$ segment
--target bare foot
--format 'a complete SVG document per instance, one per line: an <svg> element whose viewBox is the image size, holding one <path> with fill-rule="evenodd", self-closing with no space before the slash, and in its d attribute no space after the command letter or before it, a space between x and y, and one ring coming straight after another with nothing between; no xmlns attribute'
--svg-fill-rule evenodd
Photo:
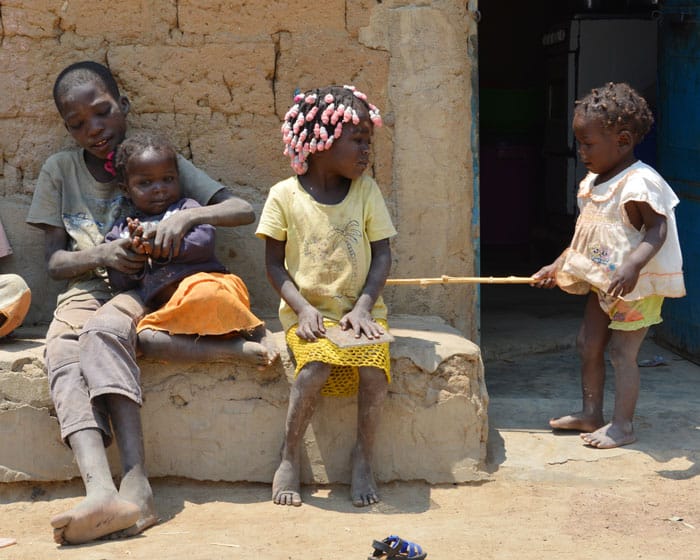
<svg viewBox="0 0 700 560"><path fill-rule="evenodd" d="M369 506L380 501L377 491L376 485L370 464L365 455L359 452L355 449L352 455L352 469L351 492L351 497L353 505L357 507Z"/></svg>
<svg viewBox="0 0 700 560"><path fill-rule="evenodd" d="M244 358L256 365L258 370L264 370L278 359L279 355L279 351L274 343L270 332L265 329L262 333L258 330L250 337L246 337L243 341L240 351Z"/></svg>
<svg viewBox="0 0 700 560"><path fill-rule="evenodd" d="M566 430L584 432L591 432L603 426L604 422L602 417L587 415L581 412L555 418L549 419L549 424L552 429L561 430Z"/></svg>
<svg viewBox="0 0 700 560"><path fill-rule="evenodd" d="M273 362L271 362L268 350L262 343L250 340L242 339L239 343L238 351L237 354L243 359L256 366L258 370L263 370L269 366Z"/></svg>
<svg viewBox="0 0 700 560"><path fill-rule="evenodd" d="M636 438L631 423L627 429L618 424L610 423L591 433L583 433L579 436L584 440L585 444L595 448L608 449L628 445L635 442Z"/></svg>
<svg viewBox="0 0 700 560"><path fill-rule="evenodd" d="M266 350L267 354L267 365L273 364L279 357L279 351L275 343L274 343L270 332L268 330L259 342Z"/></svg>
<svg viewBox="0 0 700 560"><path fill-rule="evenodd" d="M158 519L154 506L152 490L149 481L145 475L140 469L134 468L124 476L121 482L119 492L120 497L134 504L138 505L140 514L138 519L130 526L119 531L106 535L104 539L111 540L130 537L138 534L157 523Z"/></svg>
<svg viewBox="0 0 700 560"><path fill-rule="evenodd" d="M274 503L278 505L289 505L298 507L302 505L300 490L300 484L298 470L289 460L283 460L274 475L272 487L272 498Z"/></svg>
<svg viewBox="0 0 700 560"><path fill-rule="evenodd" d="M59 544L79 544L91 541L131 526L138 520L140 513L138 506L122 498L115 492L110 492L102 495L94 495L83 500L77 507L51 518L51 524L54 528L54 541Z"/></svg>

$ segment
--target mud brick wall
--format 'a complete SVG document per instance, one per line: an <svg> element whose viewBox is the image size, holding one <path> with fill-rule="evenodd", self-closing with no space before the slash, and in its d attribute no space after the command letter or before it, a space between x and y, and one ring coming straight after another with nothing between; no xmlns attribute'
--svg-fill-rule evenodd
<svg viewBox="0 0 700 560"><path fill-rule="evenodd" d="M382 111L386 126L376 131L372 172L383 191L399 233L393 242L395 277L475 274L474 161L476 130L472 117L475 96L476 24L469 11L477 1L330 0L311 4L278 0L119 0L3 0L0 6L0 213L15 253L0 261L0 272L18 272L28 280L34 295L28 323L49 322L60 285L46 278L42 233L24 223L39 169L50 153L73 145L56 112L51 95L52 82L63 67L77 60L92 59L109 65L132 104L130 128L156 128L168 134L186 157L254 204L259 215L270 185L292 173L282 153L279 125L297 87L304 89L333 83L357 85ZM467 286L425 288L387 287L386 298L392 313L440 315L473 340L476 336L475 288ZM262 241L255 238L254 226L218 231L219 257L248 284L254 309L261 315L275 315L278 300L265 279Z"/></svg>

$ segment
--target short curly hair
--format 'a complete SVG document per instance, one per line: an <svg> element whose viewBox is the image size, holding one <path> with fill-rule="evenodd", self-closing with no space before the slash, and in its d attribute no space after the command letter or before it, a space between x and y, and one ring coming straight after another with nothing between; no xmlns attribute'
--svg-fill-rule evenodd
<svg viewBox="0 0 700 560"><path fill-rule="evenodd" d="M125 139L117 149L114 158L114 167L118 181L125 184L127 180L126 168L131 157L137 154L140 154L150 148L158 152L169 153L176 161L177 155L176 150L172 143L164 136L159 133L148 131L139 131Z"/></svg>
<svg viewBox="0 0 700 560"><path fill-rule="evenodd" d="M626 83L617 83L609 82L602 87L592 89L591 92L575 103L574 116L579 116L585 119L592 119L600 121L604 128L627 129L632 134L634 143L638 144L650 130L654 120L653 116L645 99Z"/></svg>

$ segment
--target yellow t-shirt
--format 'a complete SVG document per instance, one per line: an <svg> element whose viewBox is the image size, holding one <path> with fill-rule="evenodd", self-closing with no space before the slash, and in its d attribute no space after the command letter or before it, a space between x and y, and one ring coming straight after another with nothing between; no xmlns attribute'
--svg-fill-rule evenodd
<svg viewBox="0 0 700 560"><path fill-rule="evenodd" d="M364 176L353 181L344 200L335 205L321 204L304 190L297 178L293 176L271 187L255 234L261 238L269 237L285 243L285 266L303 297L326 317L337 321L352 309L365 284L372 257L370 243L394 236L396 232L380 190L373 178ZM296 314L282 298L278 314L285 331L297 322ZM372 309L372 317L386 319L388 310L380 296Z"/></svg>

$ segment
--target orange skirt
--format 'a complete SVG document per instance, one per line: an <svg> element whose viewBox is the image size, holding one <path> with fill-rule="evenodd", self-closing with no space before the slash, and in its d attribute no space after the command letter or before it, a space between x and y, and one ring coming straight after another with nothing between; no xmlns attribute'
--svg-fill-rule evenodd
<svg viewBox="0 0 700 560"><path fill-rule="evenodd" d="M249 293L243 281L237 275L222 273L202 273L194 274L183 279L172 296L166 304L157 310L147 315L138 323L137 332L147 329L166 331L173 334L220 335L249 332L265 323L250 311Z"/></svg>

